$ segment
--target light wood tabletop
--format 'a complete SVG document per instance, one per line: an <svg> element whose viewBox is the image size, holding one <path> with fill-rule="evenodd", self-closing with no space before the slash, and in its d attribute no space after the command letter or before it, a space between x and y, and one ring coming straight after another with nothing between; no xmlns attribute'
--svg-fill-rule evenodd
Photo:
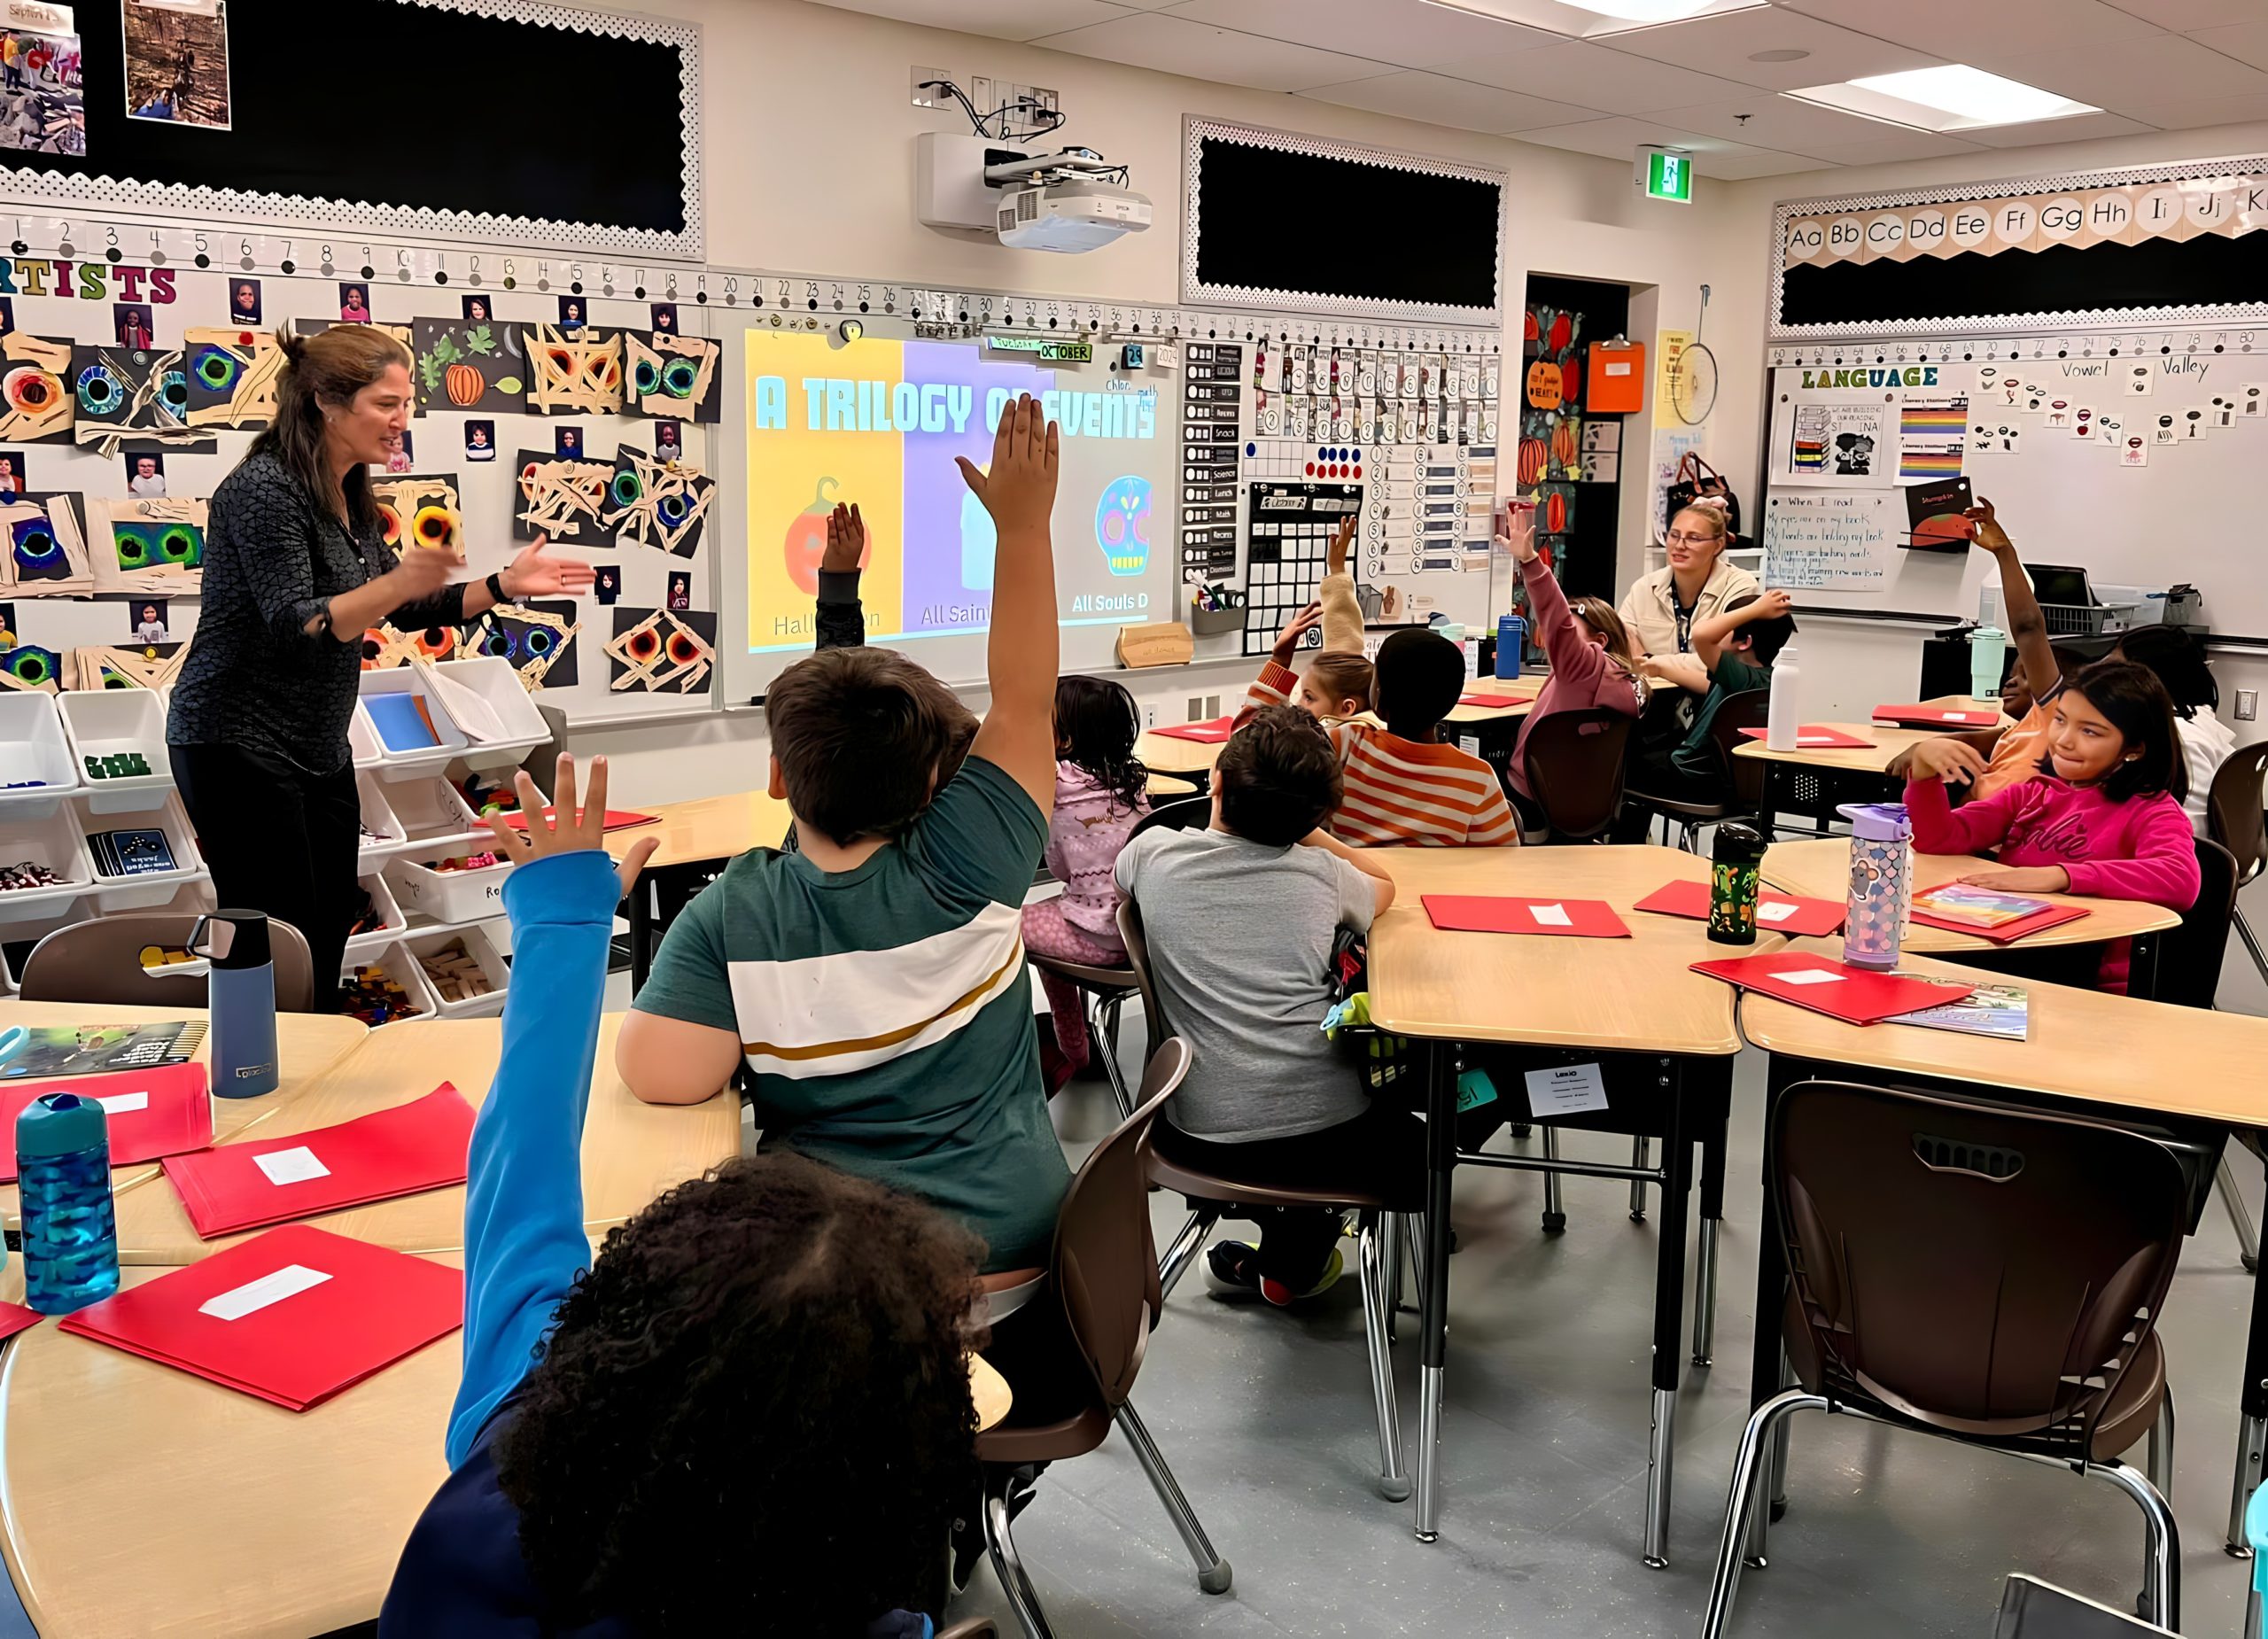
<svg viewBox="0 0 2268 1639"><path fill-rule="evenodd" d="M2268 1127L2268 1091L2259 1069L2268 1060L2268 1018L2134 999L2078 988L2024 981L2029 996L2029 1038L2022 1043L1891 1023L1859 1026L1754 993L1742 995L1740 1025L1749 1042L1773 1053L1989 1086L1999 1086L2250 1127ZM1901 961L1899 971L1985 983L2006 983L2007 977L1922 956ZM1840 941L1798 939L1790 948L1838 958Z"/></svg>
<svg viewBox="0 0 2268 1639"><path fill-rule="evenodd" d="M967 1358L972 1397L980 1432L995 1426L1006 1417L1013 1405L1012 1387L997 1370L980 1355L973 1355Z"/></svg>
<svg viewBox="0 0 2268 1639"><path fill-rule="evenodd" d="M212 1099L216 1142L260 1118L281 1099L323 1075L361 1044L370 1031L361 1021L340 1015L279 1013L276 1019L278 1055L282 1083L277 1093L251 1099ZM207 1017L205 1010L167 1006L143 1007L0 1000L0 1027L139 1024ZM157 1163L140 1163L113 1169L113 1188L121 1191L157 1177ZM0 1184L0 1216L11 1231L21 1227L17 1185ZM197 1060L209 1064L210 1036L194 1055Z"/></svg>
<svg viewBox="0 0 2268 1639"><path fill-rule="evenodd" d="M2009 944L1998 945L1977 935L1912 922L1902 942L1903 948L1919 952L1952 953L2093 943L2164 930L2180 925L2179 913L2148 903L2042 892L2025 896L2054 904L2081 906L2090 914ZM1765 856L1761 873L1767 883L1783 893L1834 900L1845 899L1849 889L1850 842L1845 837L1774 843ZM1995 868L1995 862L1980 857L1915 854L1912 881L1916 891L1953 882L1969 873Z"/></svg>
<svg viewBox="0 0 2268 1639"><path fill-rule="evenodd" d="M1832 728L1871 742L1863 746L1799 746L1785 750L1771 750L1761 738L1751 740L1735 748L1734 756L1840 771L1884 774L1891 760L1901 751L1924 740L1939 737L1939 731L1905 728L1861 721L1805 724L1806 727Z"/></svg>
<svg viewBox="0 0 2268 1639"><path fill-rule="evenodd" d="M648 866L649 870L686 864L731 858L757 847L780 847L793 820L785 801L773 799L762 790L750 790L678 803L652 805L639 811L653 814L657 824L610 834L607 843L617 857L632 842L656 835L661 842Z"/></svg>
<svg viewBox="0 0 2268 1639"><path fill-rule="evenodd" d="M586 1225L594 1235L637 1213L663 1190L739 1154L740 1131L738 1099L721 1096L691 1107L648 1106L633 1099L614 1069L613 1042L623 1014L604 1015L582 1147ZM241 1125L229 1137L264 1139L321 1128L423 1097L447 1080L477 1107L485 1099L501 1053L501 1019L454 1021L414 1020L384 1027L326 1074L273 1097L258 1122ZM306 1219L327 1230L408 1253L448 1252L462 1247L465 1189L454 1185ZM244 1240L245 1234L200 1240L173 1188L153 1172L148 1181L119 1189L116 1201L120 1259L133 1264L185 1264Z"/></svg>
<svg viewBox="0 0 2268 1639"><path fill-rule="evenodd" d="M1642 845L1466 849L1398 848L1371 851L1394 876L1398 898L1370 935L1369 971L1373 1020L1382 1029L1413 1037L1616 1051L1728 1055L1739 1051L1733 988L1688 970L1697 960L1775 950L1784 940L1762 933L1753 946L1712 944L1703 921L1634 912L1635 902L1674 880L1707 881L1708 862L1682 851ZM1426 893L1605 900L1632 930L1629 939L1605 939L1441 931L1432 926L1420 897Z"/></svg>
<svg viewBox="0 0 2268 1639"><path fill-rule="evenodd" d="M1199 787L1195 782L1181 777L1153 771L1148 775L1146 792L1153 803L1173 800L1198 794Z"/></svg>
<svg viewBox="0 0 2268 1639"><path fill-rule="evenodd" d="M1448 715L1446 720L1454 723L1483 723L1511 720L1526 716L1550 679L1546 676L1526 673L1515 679L1503 679L1486 675L1466 682L1464 694L1499 696L1504 703L1498 706L1457 704Z"/></svg>
<svg viewBox="0 0 2268 1639"><path fill-rule="evenodd" d="M1216 762L1225 742L1194 741L1146 731L1138 736L1134 750L1146 768L1154 773L1179 775L1208 773Z"/></svg>

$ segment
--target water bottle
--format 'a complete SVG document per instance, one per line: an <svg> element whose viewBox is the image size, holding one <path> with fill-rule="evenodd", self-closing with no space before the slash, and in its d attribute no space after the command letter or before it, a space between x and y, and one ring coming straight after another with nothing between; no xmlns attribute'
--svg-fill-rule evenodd
<svg viewBox="0 0 2268 1639"><path fill-rule="evenodd" d="M16 1123L26 1303L43 1315L66 1314L113 1295L120 1281L105 1114L98 1103L67 1092L44 1094L25 1107Z"/></svg>
<svg viewBox="0 0 2268 1639"><path fill-rule="evenodd" d="M275 990L268 918L257 911L221 909L200 919L192 930L188 951L209 960L210 1054L212 1091L218 1096L238 1099L274 1092L279 1084Z"/></svg>
<svg viewBox="0 0 2268 1639"><path fill-rule="evenodd" d="M1760 885L1760 868L1767 845L1765 838L1752 827L1726 823L1717 827L1713 837L1707 936L1711 942L1745 945L1755 942Z"/></svg>
<svg viewBox="0 0 2268 1639"><path fill-rule="evenodd" d="M1837 811L1852 821L1844 960L1852 966L1886 972L1897 966L1908 913L1911 886L1912 824L1903 804L1841 804Z"/></svg>
<svg viewBox="0 0 2268 1639"><path fill-rule="evenodd" d="M1774 750L1793 750L1798 745L1799 725L1799 710L1796 695L1800 670L1797 663L1796 645L1791 642L1783 649L1771 669L1767 707L1767 747Z"/></svg>
<svg viewBox="0 0 2268 1639"><path fill-rule="evenodd" d="M2006 634L1997 627L1988 624L1978 626L1970 634L1970 650L1971 696L1982 700L1995 700L2000 695L2007 641Z"/></svg>
<svg viewBox="0 0 2268 1639"><path fill-rule="evenodd" d="M1495 674L1499 680L1518 678L1521 673L1526 624L1518 613L1509 612L1499 617L1495 656Z"/></svg>

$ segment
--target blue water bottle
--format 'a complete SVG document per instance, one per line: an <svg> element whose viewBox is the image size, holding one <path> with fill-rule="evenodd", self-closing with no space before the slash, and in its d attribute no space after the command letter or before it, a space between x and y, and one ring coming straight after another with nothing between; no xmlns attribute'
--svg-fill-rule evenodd
<svg viewBox="0 0 2268 1639"><path fill-rule="evenodd" d="M256 911L221 909L200 919L191 931L189 952L209 960L211 1090L217 1096L237 1099L274 1092L279 1084L275 990L268 917ZM326 975L315 975L319 986Z"/></svg>
<svg viewBox="0 0 2268 1639"><path fill-rule="evenodd" d="M115 1293L120 1279L105 1115L99 1103L66 1092L43 1094L25 1107L16 1123L26 1303L43 1315L68 1314Z"/></svg>
<svg viewBox="0 0 2268 1639"><path fill-rule="evenodd" d="M1495 659L1495 676L1499 679L1513 679L1520 676L1526 623L1518 613L1507 612L1499 618Z"/></svg>

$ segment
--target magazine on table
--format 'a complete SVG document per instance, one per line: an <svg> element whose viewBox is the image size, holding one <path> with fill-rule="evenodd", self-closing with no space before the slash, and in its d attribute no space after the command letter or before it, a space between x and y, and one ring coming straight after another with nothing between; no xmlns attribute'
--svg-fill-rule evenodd
<svg viewBox="0 0 2268 1639"><path fill-rule="evenodd" d="M2022 986L2005 984L1978 985L1963 997L1939 1005L1894 1016L1885 1021L2021 1042L2028 1037L2028 991ZM1929 978L1921 974L1907 977Z"/></svg>

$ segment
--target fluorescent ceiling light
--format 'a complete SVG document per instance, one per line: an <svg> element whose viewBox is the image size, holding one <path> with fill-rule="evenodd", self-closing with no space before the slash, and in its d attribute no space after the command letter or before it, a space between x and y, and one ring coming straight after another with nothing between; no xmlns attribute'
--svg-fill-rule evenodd
<svg viewBox="0 0 2268 1639"><path fill-rule="evenodd" d="M1423 0L1425 4L1487 19L1584 37L1679 22L1762 5L1769 0Z"/></svg>
<svg viewBox="0 0 2268 1639"><path fill-rule="evenodd" d="M2101 112L2099 108L1964 65L1946 65L1797 89L1783 95L1881 120L1941 133L2047 120Z"/></svg>

